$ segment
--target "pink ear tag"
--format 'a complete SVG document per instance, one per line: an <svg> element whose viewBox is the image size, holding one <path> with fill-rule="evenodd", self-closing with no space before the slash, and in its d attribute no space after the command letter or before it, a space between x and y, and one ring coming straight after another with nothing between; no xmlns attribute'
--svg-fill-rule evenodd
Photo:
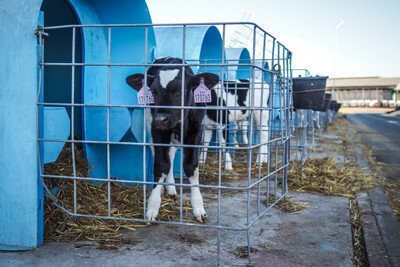
<svg viewBox="0 0 400 267"><path fill-rule="evenodd" d="M212 100L211 93L210 89L205 86L203 77L201 77L199 86L194 90L194 99L195 103L210 103Z"/></svg>
<svg viewBox="0 0 400 267"><path fill-rule="evenodd" d="M153 94L152 93L150 88L146 85L146 90L145 92L144 80L142 80L142 84L143 84L142 88L138 91L137 96L139 105L140 104L144 104L145 102L145 98L147 99L146 104L153 104L155 103ZM146 96L145 94L146 92Z"/></svg>

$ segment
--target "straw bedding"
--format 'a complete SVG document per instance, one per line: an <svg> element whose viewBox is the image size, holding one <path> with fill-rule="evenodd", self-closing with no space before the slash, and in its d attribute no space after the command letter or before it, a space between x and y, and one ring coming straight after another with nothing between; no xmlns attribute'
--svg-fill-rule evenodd
<svg viewBox="0 0 400 267"><path fill-rule="evenodd" d="M150 188L141 186L127 186L116 181L108 183L95 183L88 181L77 180L74 185L74 180L66 179L45 179L46 185L54 191L58 200L58 204L73 213L74 209L74 188L76 188L76 213L103 216L120 217L134 219L142 219L144 215L144 193L147 199L150 194ZM45 230L45 241L65 241L90 240L102 243L104 248L112 248L123 242L121 230L133 230L138 227L147 227L144 223L133 221L71 216L52 204L53 200L46 194L45 201L44 220ZM371 177L354 168L340 168L330 157L320 159L308 159L303 167L303 175L300 175L300 168L297 164L291 167L288 178L288 186L291 190L329 195L338 195L353 198L355 193L372 188L374 184ZM44 173L52 175L73 175L71 143L67 143L56 162L45 164ZM179 221L180 207L180 201L164 195L160 210L159 219L163 221ZM89 177L91 165L85 158L83 148L75 143L76 171L76 176ZM309 207L308 202L294 201L287 197L274 206L285 212L298 213ZM234 170L228 172L222 176L222 180L233 179L247 179L247 163L234 163ZM183 199L183 221L192 222L192 210L189 200ZM211 162L206 164L205 173L218 173L218 162ZM200 178L207 182L218 180L218 176L207 174ZM257 176L259 171L257 164L252 164L251 169L252 175ZM266 165L260 170L264 175L267 171ZM108 209L109 194L110 190L110 215Z"/></svg>
<svg viewBox="0 0 400 267"><path fill-rule="evenodd" d="M150 187L127 186L117 182L103 183L94 183L89 181L77 180L74 186L74 181L69 179L46 178L45 183L53 192L58 200L57 204L63 207L70 212L74 212L74 188L76 188L76 213L100 216L108 216L108 187L110 187L110 216L134 219L142 219L144 214L144 193L150 196ZM109 247L122 241L121 229L133 230L138 227L145 227L146 225L140 222L121 220L113 220L98 218L92 218L72 216L53 205L53 201L46 193L44 203L44 241L63 241L70 242L80 240L90 240L104 243ZM73 176L72 151L71 144L67 142L56 162L44 165L44 174ZM160 220L169 221L179 220L180 209L178 200L165 195L162 200L159 217ZM74 149L76 160L75 172L77 177L90 177L89 173L91 166L85 156L81 145L76 144ZM190 221L191 207L188 200L183 200L183 221Z"/></svg>
<svg viewBox="0 0 400 267"><path fill-rule="evenodd" d="M323 158L307 159L303 167L303 172L301 176L301 167L299 163L292 166L289 172L288 179L288 188L295 191L300 192L316 193L317 194L342 196L350 198L354 198L356 193L369 190L376 186L372 176L357 168L353 167L342 167L337 165L337 163L331 158L325 157Z"/></svg>

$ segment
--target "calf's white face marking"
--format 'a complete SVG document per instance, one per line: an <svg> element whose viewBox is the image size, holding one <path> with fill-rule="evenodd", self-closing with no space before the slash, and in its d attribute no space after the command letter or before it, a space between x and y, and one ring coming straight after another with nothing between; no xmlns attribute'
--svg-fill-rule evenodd
<svg viewBox="0 0 400 267"><path fill-rule="evenodd" d="M166 88L169 82L170 82L176 78L179 72L179 69L174 69L170 70L163 70L159 72L160 82L161 86L164 88Z"/></svg>

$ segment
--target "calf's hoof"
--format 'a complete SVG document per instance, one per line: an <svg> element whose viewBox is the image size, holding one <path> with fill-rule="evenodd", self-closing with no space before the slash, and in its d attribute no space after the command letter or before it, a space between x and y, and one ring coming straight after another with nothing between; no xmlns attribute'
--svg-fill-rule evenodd
<svg viewBox="0 0 400 267"><path fill-rule="evenodd" d="M206 222L208 218L206 214L202 215L195 216L195 219L197 222L204 223Z"/></svg>
<svg viewBox="0 0 400 267"><path fill-rule="evenodd" d="M194 208L193 209L193 213L196 221L202 223L206 222L207 220L207 216L205 211L202 205L200 207Z"/></svg>
<svg viewBox="0 0 400 267"><path fill-rule="evenodd" d="M153 210L151 210L149 209L146 214L146 219L149 221L155 221L157 220L158 212ZM150 222L146 222L146 225L150 225L152 223Z"/></svg>
<svg viewBox="0 0 400 267"><path fill-rule="evenodd" d="M149 221L151 222L148 222L144 223L148 226L152 225L153 223L150 221L156 221L157 219L158 218L153 218L147 217L146 219Z"/></svg>

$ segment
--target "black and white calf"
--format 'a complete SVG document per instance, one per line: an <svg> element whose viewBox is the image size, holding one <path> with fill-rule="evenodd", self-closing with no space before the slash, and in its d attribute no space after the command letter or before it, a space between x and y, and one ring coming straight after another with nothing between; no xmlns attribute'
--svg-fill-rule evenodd
<svg viewBox="0 0 400 267"><path fill-rule="evenodd" d="M267 155L268 149L267 142L269 138L268 127L269 112L267 107L269 96L269 87L266 83L261 87L261 81L254 81L254 90L250 91L251 83L247 80L241 80L237 81L227 81L223 82L223 90L221 94L221 88L216 88L212 89L212 101L209 106L227 107L221 111L213 109L208 109L203 122L204 126L204 137L203 141L205 145L208 145L212 137L212 132L219 125L223 125L226 134L222 135L221 145L225 145L226 140L229 136L228 131L229 123L233 122L237 124L241 130L242 138L244 144L248 144L247 133L247 125L246 123L249 119L251 107L251 97L254 97L254 116L253 125L254 129L258 131L259 135L260 152L257 159L257 164L262 164L267 162ZM224 160L226 169L232 170L232 162L230 154L226 151ZM207 156L207 146L202 152L200 158L200 162L204 163ZM237 144L236 135L236 130L234 133L234 143ZM228 109L232 107L238 108L242 107L242 109ZM253 92L254 96L250 93Z"/></svg>
<svg viewBox="0 0 400 267"><path fill-rule="evenodd" d="M194 91L202 82L208 88L214 87L219 81L218 75L208 73L194 74L190 67L185 66L183 75L183 66L175 66L172 64L183 64L182 60L178 58L167 57L156 59L152 64L162 64L157 66L153 65L147 72L147 85L151 90L150 92L154 98L154 105L162 107L151 108L151 135L154 146L154 178L155 182L165 183L174 183L173 170L173 163L175 154L177 147L172 145L180 143L182 136L184 144L195 145L199 145L202 137L201 125L206 112L205 109L195 109L185 108L183 117L181 117L181 109L177 108L171 108L171 106L181 106L183 101L183 106L187 107L196 106L206 107L205 103L196 103L194 99ZM204 222L206 215L203 205L203 200L198 186L199 182L198 157L198 148L192 147L184 147L184 155L183 168L185 173L189 178L191 185L191 202L195 219L200 222ZM158 184L152 191L148 202L148 206L146 216L148 220L156 220L160 208L163 185ZM136 90L140 90L143 86L144 74L139 73L128 76L126 79L127 83ZM166 188L168 194L176 195L176 191L175 186L168 185ZM157 146L157 144L171 144L171 146ZM183 124L183 132L181 132L181 124Z"/></svg>

